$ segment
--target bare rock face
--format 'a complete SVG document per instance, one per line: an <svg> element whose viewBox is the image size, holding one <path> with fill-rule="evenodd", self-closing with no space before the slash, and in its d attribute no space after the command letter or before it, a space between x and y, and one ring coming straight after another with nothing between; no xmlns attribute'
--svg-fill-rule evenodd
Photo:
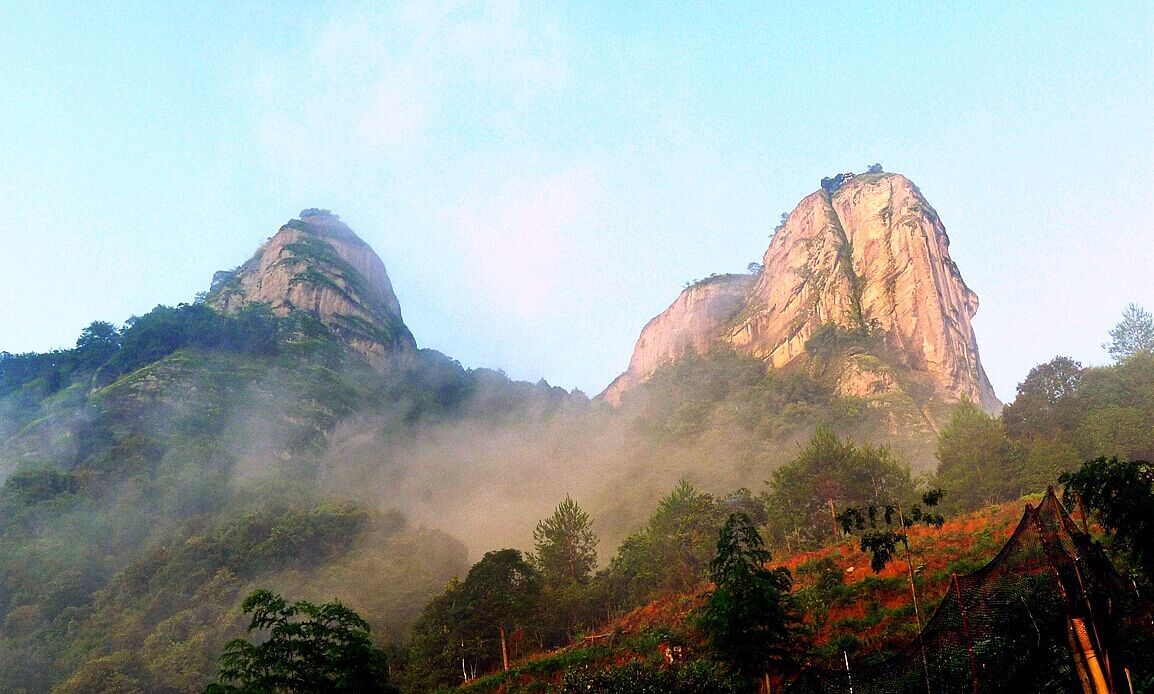
<svg viewBox="0 0 1154 694"><path fill-rule="evenodd" d="M994 413L1001 407L979 361L977 344L970 321L979 306L977 296L966 286L948 253L949 240L938 216L911 181L898 174L848 175L838 186L817 191L802 200L775 235L764 256L764 269L739 308L728 313L729 321L697 317L683 297L644 329L627 372L604 393L607 400L618 402L624 389L646 380L655 361L674 357L689 344L700 352L716 343L728 344L780 368L811 357L813 339L835 339L838 334L868 338L887 368L864 368L860 359L846 361L848 371L835 380L842 394L860 396L899 388L894 369L929 391L917 399L949 405L965 395ZM697 334L690 344L682 337L689 326L715 325L712 335ZM687 328L667 324L658 332L650 329L661 319L681 321Z"/></svg>
<svg viewBox="0 0 1154 694"><path fill-rule="evenodd" d="M378 364L406 358L416 351L415 341L402 319L400 307L383 263L374 251L334 215L325 210L309 209L285 225L257 251L253 258L234 271L216 273L207 301L208 305L223 312L234 312L252 303L267 303L276 315L285 315L292 311L303 311L315 316L351 348Z"/></svg>
<svg viewBox="0 0 1154 694"><path fill-rule="evenodd" d="M621 395L645 380L659 368L680 358L690 351L705 353L715 341L720 333L728 327L745 305L755 278L749 275L719 275L698 282L685 289L672 305L645 326L636 344L628 370L612 382L601 396L614 405L620 404Z"/></svg>

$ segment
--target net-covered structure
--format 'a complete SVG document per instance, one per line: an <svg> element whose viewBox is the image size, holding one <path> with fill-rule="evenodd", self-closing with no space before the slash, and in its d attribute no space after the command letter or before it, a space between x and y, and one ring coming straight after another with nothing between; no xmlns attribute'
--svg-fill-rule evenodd
<svg viewBox="0 0 1154 694"><path fill-rule="evenodd" d="M792 694L824 693L889 694L904 692L960 693L993 692L1128 692L1124 611L1132 615L1143 598L1118 574L1096 543L1080 530L1050 489L1038 508L1028 504L1012 536L988 564L972 574L954 577L949 591L917 637L896 654L881 662L831 669L809 668L786 690Z"/></svg>

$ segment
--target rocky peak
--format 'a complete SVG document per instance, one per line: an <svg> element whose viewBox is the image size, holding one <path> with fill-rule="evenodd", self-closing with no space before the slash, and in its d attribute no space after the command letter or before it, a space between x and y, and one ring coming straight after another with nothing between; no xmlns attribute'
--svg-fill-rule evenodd
<svg viewBox="0 0 1154 694"><path fill-rule="evenodd" d="M977 296L967 287L948 253L949 240L939 217L912 182L897 173L839 174L800 202L774 236L764 256L762 272L740 301L731 295L723 319L702 303L706 316L699 316L685 295L643 329L628 370L605 391L605 398L615 403L626 389L645 380L660 362L675 358L688 347L701 351L723 342L781 368L809 357L806 346L814 336L847 333L871 338L886 363L886 373L863 371L861 358L846 362L854 370L836 379L838 388L856 396L872 388L895 388L894 368L909 376L928 390L918 399L948 404L966 395L992 412L1001 408L979 361L977 344L970 321L979 306Z"/></svg>
<svg viewBox="0 0 1154 694"><path fill-rule="evenodd" d="M415 341L402 319L400 307L383 263L374 251L335 215L326 210L309 208L281 227L275 235L262 245L251 259L235 270L215 273L207 301L208 305L220 311L233 312L252 303L267 303L275 314L284 315L292 311L304 311L317 317L351 348L378 363L409 355L416 350Z"/></svg>
<svg viewBox="0 0 1154 694"><path fill-rule="evenodd" d="M694 283L684 289L676 301L662 313L648 322L638 340L627 371L614 380L601 396L613 405L618 405L623 394L645 380L662 366L677 360L690 351L704 353L708 350L746 304L749 292L757 279L751 275L724 274L711 277Z"/></svg>

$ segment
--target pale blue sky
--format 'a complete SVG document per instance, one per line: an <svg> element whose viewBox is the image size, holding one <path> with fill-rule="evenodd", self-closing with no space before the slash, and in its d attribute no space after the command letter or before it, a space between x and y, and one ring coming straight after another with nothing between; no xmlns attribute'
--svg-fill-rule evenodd
<svg viewBox="0 0 1154 694"><path fill-rule="evenodd" d="M303 207L333 209L382 255L417 341L471 365L504 368L511 376L598 392L625 366L640 327L673 300L686 280L743 268L764 253L770 228L825 176L878 162L913 179L940 213L952 238L951 254L983 303L975 321L983 361L999 395L1007 401L1029 368L1058 354L1103 364L1102 340L1129 300L1154 309L1154 17L1149 2L960 3L950 10L939 3L709 3L710 9L672 3L518 4L174 3L28 3L0 2L0 313L0 350L18 352L68 346L92 319L121 322L156 305L191 301L218 269L235 267Z"/></svg>

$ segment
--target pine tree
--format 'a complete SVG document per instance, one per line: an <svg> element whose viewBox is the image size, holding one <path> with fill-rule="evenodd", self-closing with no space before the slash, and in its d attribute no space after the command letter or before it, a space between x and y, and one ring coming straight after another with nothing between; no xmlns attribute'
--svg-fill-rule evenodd
<svg viewBox="0 0 1154 694"><path fill-rule="evenodd" d="M736 676L752 686L772 668L780 669L789 664L798 644L800 616L789 597L793 579L786 568L767 569L764 565L772 559L750 518L744 513L731 514L719 534L716 557L710 565L710 575L715 587L698 616L698 624L705 632L716 656L730 667Z"/></svg>
<svg viewBox="0 0 1154 694"><path fill-rule="evenodd" d="M538 523L533 533L536 555L536 563L546 583L556 585L570 583L584 585L588 582L596 562L596 551L597 537L592 530L592 521L588 516L568 494L550 517Z"/></svg>
<svg viewBox="0 0 1154 694"><path fill-rule="evenodd" d="M1121 320L1109 333L1111 340L1102 345L1117 362L1139 351L1154 351L1154 318L1151 313L1134 303L1130 303L1123 311Z"/></svg>
<svg viewBox="0 0 1154 694"><path fill-rule="evenodd" d="M592 529L592 520L568 494L551 516L539 522L534 532L535 550L534 563L541 575L545 609L546 641L552 645L560 645L571 640L578 629L586 620L587 605L586 594L596 559L597 538Z"/></svg>

